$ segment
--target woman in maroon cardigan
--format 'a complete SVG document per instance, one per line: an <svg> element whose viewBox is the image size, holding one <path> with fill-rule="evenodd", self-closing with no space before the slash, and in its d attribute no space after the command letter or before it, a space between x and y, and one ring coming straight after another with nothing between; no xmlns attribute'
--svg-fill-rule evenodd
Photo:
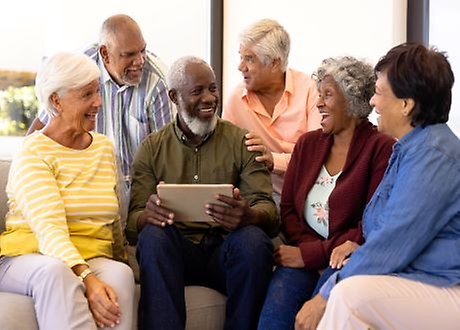
<svg viewBox="0 0 460 330"><path fill-rule="evenodd" d="M309 299L332 273L343 265L347 258L362 241L361 219L363 211L384 174L393 145L394 139L377 131L367 118L372 109L368 102L374 93L375 79L373 67L352 57L326 58L315 74L319 93L317 107L322 117L322 129L304 134L296 143L285 177L280 206L281 210L282 231L286 238L288 244L280 246L275 252L276 267L259 321L259 329L290 329L294 327L295 316L305 301Z"/></svg>

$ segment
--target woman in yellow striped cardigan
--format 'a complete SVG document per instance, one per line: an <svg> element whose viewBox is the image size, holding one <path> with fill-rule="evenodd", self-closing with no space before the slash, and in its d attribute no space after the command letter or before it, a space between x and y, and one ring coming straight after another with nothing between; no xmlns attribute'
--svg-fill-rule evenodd
<svg viewBox="0 0 460 330"><path fill-rule="evenodd" d="M6 230L0 237L0 290L32 296L40 329L92 329L98 327L116 327L120 329L132 329L134 280L131 269L125 264L115 260L124 258L123 242L116 189L117 175L113 146L107 137L93 132L97 113L101 105L99 90L100 71L94 62L83 54L59 53L45 60L43 66L36 79L36 92L39 100L49 113L51 120L43 129L26 137L22 147L12 163L7 186L9 211L6 217Z"/></svg>

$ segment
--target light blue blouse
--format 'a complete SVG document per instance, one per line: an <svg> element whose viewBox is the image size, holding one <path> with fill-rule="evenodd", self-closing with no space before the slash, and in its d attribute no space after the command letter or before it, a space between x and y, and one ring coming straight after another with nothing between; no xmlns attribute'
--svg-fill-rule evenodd
<svg viewBox="0 0 460 330"><path fill-rule="evenodd" d="M384 177L366 208L363 219L363 228L365 243L352 254L349 261L344 268L330 277L320 290L320 294L327 300L333 287L339 280L355 275L390 274L442 287L460 284L460 141L446 124L429 125L424 128L416 127L396 144Z"/></svg>
<svg viewBox="0 0 460 330"><path fill-rule="evenodd" d="M304 217L306 220L307 224L319 234L327 239L329 235L329 205L328 201L330 196L336 185L336 180L341 175L341 171L335 175L331 176L324 165L323 165L316 181L307 196L304 208Z"/></svg>

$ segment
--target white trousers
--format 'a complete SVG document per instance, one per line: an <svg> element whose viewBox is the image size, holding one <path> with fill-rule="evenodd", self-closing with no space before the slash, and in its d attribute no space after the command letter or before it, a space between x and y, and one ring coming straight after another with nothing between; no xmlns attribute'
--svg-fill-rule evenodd
<svg viewBox="0 0 460 330"><path fill-rule="evenodd" d="M415 329L419 330L424 329L430 330L437 329L447 330L454 329L460 329L460 285L447 288L442 288L394 276L373 275L368 277L363 275L348 278L340 282L331 292L324 315L317 329L337 330L348 329L401 329L408 330Z"/></svg>
<svg viewBox="0 0 460 330"><path fill-rule="evenodd" d="M79 329L83 330L96 329L96 325L92 316L85 294L85 288L83 284L66 264L55 258L38 254L27 254L21 256L0 258L0 291L26 295L33 298L39 328L44 330L67 329ZM132 271L126 264L105 258L96 258L88 261L90 267L99 278L112 287L117 294L121 312L121 322L114 329L132 330L134 303L133 305L135 283Z"/></svg>

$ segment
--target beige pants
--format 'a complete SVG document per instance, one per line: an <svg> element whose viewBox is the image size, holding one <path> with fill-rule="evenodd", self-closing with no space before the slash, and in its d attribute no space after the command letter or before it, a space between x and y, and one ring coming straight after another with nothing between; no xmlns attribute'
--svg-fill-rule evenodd
<svg viewBox="0 0 460 330"><path fill-rule="evenodd" d="M38 323L41 330L70 329L80 329L84 330L97 329L84 294L84 286L71 269L58 259L38 254L27 254L21 256L0 258L0 291L8 292L31 296L33 299ZM90 267L100 279L111 286L117 294L121 312L121 323L113 329L132 329L133 316L134 282L132 270L125 264L105 258L96 258L88 261Z"/></svg>
<svg viewBox="0 0 460 330"><path fill-rule="evenodd" d="M460 285L447 288L441 288L394 276L356 276L343 280L332 290L325 313L317 329L337 330L348 329L400 329L407 330L418 329L441 330L460 329Z"/></svg>

